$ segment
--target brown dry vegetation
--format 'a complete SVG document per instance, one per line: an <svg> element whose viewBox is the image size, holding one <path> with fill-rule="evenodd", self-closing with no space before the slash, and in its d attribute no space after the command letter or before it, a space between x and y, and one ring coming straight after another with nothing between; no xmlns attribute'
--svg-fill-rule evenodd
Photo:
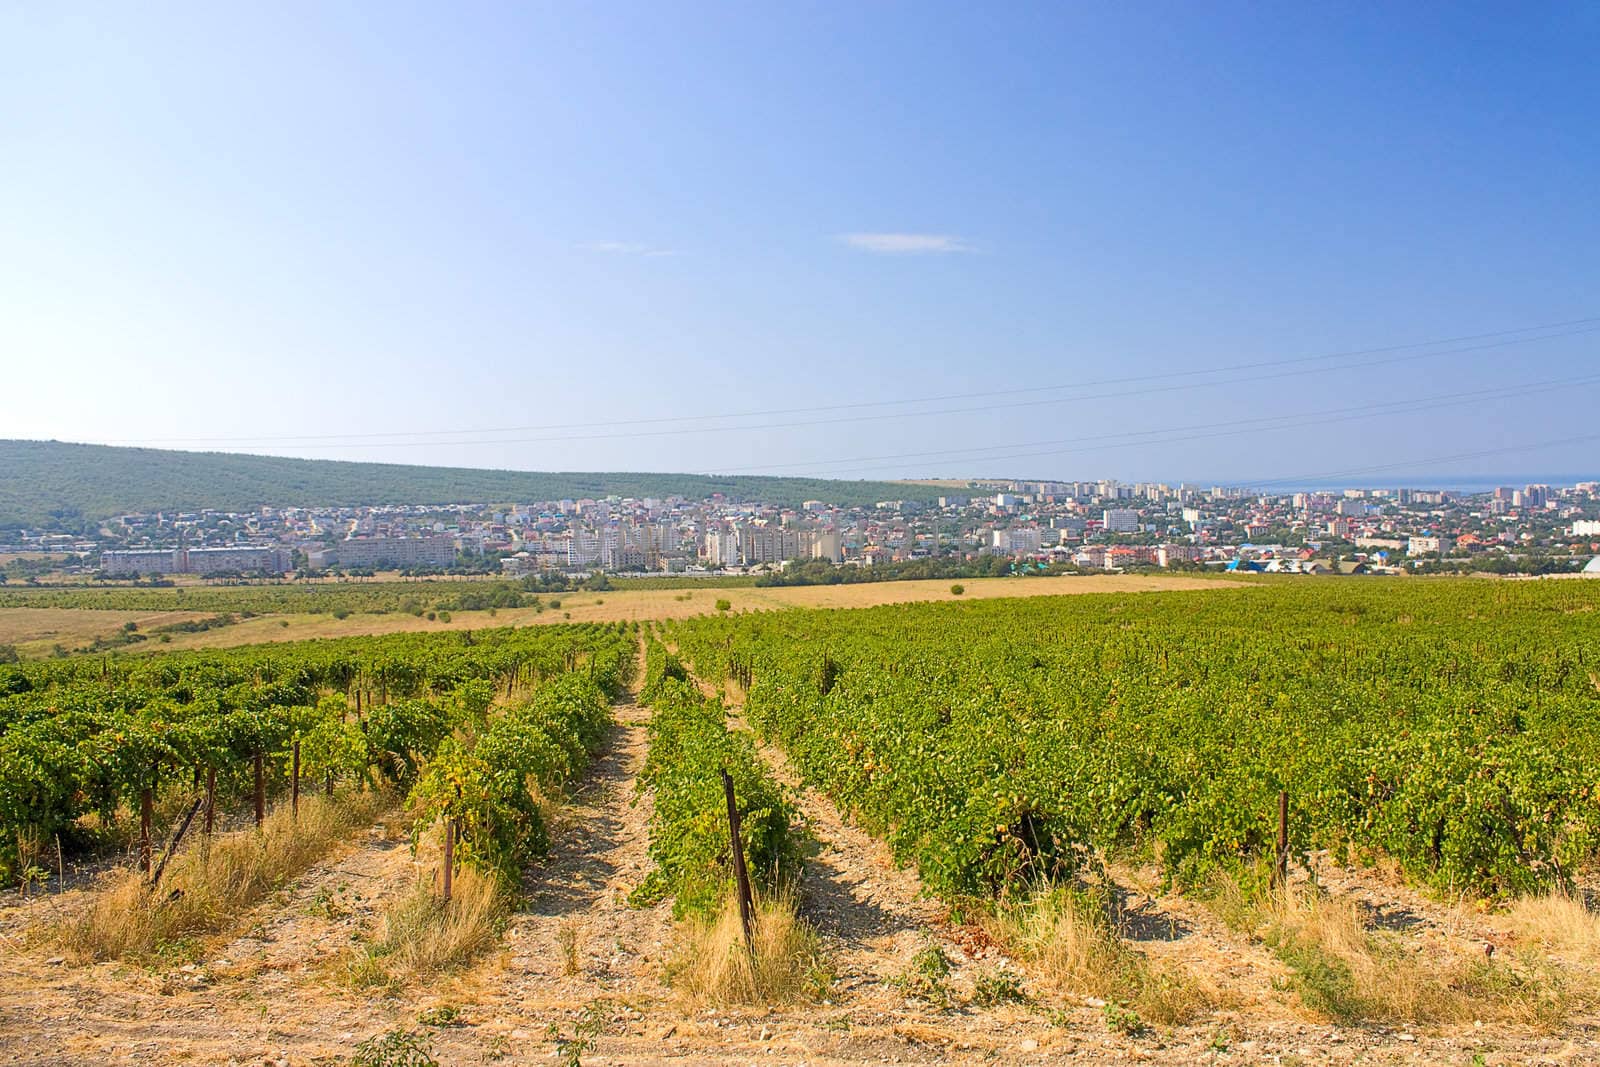
<svg viewBox="0 0 1600 1067"><path fill-rule="evenodd" d="M97 638L111 637L121 631L126 623L134 622L142 632L162 625L207 617L213 613L186 611L155 612L49 608L0 608L0 645L15 645L22 658L46 657L57 643L70 650L90 644Z"/></svg>
<svg viewBox="0 0 1600 1067"><path fill-rule="evenodd" d="M1228 1001L1207 976L1175 965L1155 961L1136 950L1123 937L1109 912L1109 901L1097 898L1097 894L1062 889L1016 902L1004 902L982 922L985 928L1027 962L1038 981L1054 992L1126 1003L1142 1020L1162 1024L1184 1023Z"/></svg>
<svg viewBox="0 0 1600 1067"><path fill-rule="evenodd" d="M740 913L735 899L731 894L714 920L689 920L679 925L679 940L666 967L665 978L693 1007L740 1005L790 1005L819 999L828 990L829 978L816 932L798 914L796 897L786 892L772 898L756 901L750 946L745 944Z"/></svg>
<svg viewBox="0 0 1600 1067"><path fill-rule="evenodd" d="M362 948L352 949L344 964L345 978L356 987L389 987L464 965L494 944L511 903L493 879L470 868L459 869L447 903L433 879L420 879L383 913L375 939Z"/></svg>
<svg viewBox="0 0 1600 1067"><path fill-rule="evenodd" d="M170 643L134 645L132 651L141 652L436 630L474 630L497 626L672 619L715 613L717 600L728 600L732 612L783 610L789 608L854 608L911 602L1196 589L1239 591L1251 588L1247 583L1179 575L1092 575L1063 577L963 579L964 593L958 598L951 594L948 580L881 582L832 586L716 588L681 590L618 590L553 594L562 603L559 610L529 608L454 612L449 622L401 613L353 614L339 620L328 614L276 614L243 619L238 624L198 633L171 635ZM128 617L138 621L138 613L77 610L0 608L0 632L11 631L17 641L33 641L23 655L46 655L52 642L61 638L42 639L37 626L58 627L70 624L72 616L106 616L89 626L95 631L80 642L115 631ZM162 622L194 616L198 613L167 613ZM111 616L122 616L113 626L105 627Z"/></svg>
<svg viewBox="0 0 1600 1067"><path fill-rule="evenodd" d="M154 891L139 870L121 870L109 873L82 910L61 920L52 933L69 957L82 963L121 958L144 959L189 937L223 931L253 904L298 876L358 827L365 825L390 801L386 793L366 792L335 799L313 797L302 800L297 817L285 803L271 810L261 828L198 838L175 856Z"/></svg>
<svg viewBox="0 0 1600 1067"><path fill-rule="evenodd" d="M1544 949L1549 944L1580 948L1594 928L1595 918L1580 905L1559 897L1520 901L1504 919L1507 929L1537 931L1543 941L1527 938L1496 958L1480 946L1459 939L1426 943L1376 926L1353 898L1329 893L1309 882L1293 882L1275 889L1246 890L1236 878L1217 878L1211 904L1230 926L1270 947L1292 970L1287 984L1310 1015L1342 1022L1373 1021L1432 1025L1494 1021L1558 1028L1576 1013L1592 1007L1597 989L1592 957L1558 961Z"/></svg>

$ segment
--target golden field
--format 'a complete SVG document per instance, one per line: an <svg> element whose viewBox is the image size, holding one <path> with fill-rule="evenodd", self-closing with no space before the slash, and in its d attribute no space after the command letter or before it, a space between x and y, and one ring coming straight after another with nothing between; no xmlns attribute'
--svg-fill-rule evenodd
<svg viewBox="0 0 1600 1067"><path fill-rule="evenodd" d="M57 643L70 650L92 643L96 638L109 637L121 631L126 623L134 622L142 632L158 626L205 617L210 613L187 611L89 610L57 608L0 608L0 645L13 645L24 659L48 655Z"/></svg>
<svg viewBox="0 0 1600 1067"><path fill-rule="evenodd" d="M169 650L432 630L460 630L512 625L683 618L715 612L718 600L728 600L731 611L740 612L809 608L858 608L899 603L1118 592L1243 588L1242 584L1180 575L1108 575L884 582L847 585L756 588L711 588L684 590L617 590L552 594L544 600L561 602L559 610L528 608L454 612L449 622L399 613L350 615L340 620L328 614L264 614L233 625L198 633L172 634L167 642L147 641L131 647L131 651ZM195 612L147 612L70 609L0 608L0 644L14 644L24 657L47 655L56 642L70 649L117 632L126 621L135 621L143 632L159 624L206 616ZM950 591L956 583L965 589L959 598Z"/></svg>

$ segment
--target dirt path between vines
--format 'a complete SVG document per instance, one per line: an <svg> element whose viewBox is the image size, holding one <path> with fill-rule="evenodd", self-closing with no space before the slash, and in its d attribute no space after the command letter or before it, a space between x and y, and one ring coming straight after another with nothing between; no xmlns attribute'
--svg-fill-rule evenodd
<svg viewBox="0 0 1600 1067"><path fill-rule="evenodd" d="M398 832L400 814L392 810L308 870L302 877L246 913L229 934L197 941L172 961L141 967L116 961L81 967L67 964L43 933L55 914L85 904L89 890L39 904L24 930L20 925L0 967L0 1060L9 1064L224 1063L239 1061L245 1048L262 1050L250 1062L275 1062L292 1047L327 1049L366 1006L329 982L332 965L371 926L387 901L406 890L418 872Z"/></svg>
<svg viewBox="0 0 1600 1067"><path fill-rule="evenodd" d="M1505 1028L1411 1031L1381 1027L1333 1027L1288 1016L1260 947L1238 943L1199 903L1155 892L1144 871L1117 870L1136 944L1152 955L1211 971L1219 984L1258 996L1187 1026L1149 1029L1133 1037L1110 1030L1097 1005L1038 995L1031 1002L978 1006L972 999L976 980L1013 968L996 947L923 894L916 872L895 865L886 846L840 815L828 797L804 787L782 752L764 745L758 751L794 795L817 846L807 865L802 911L817 929L836 980L823 1003L782 1008L692 1009L666 987L661 970L674 941L669 904L632 908L626 897L647 875L651 796L637 792L637 776L648 751L648 711L625 698L607 745L553 824L551 855L525 876L523 908L512 916L498 948L464 971L385 990L354 990L336 980L339 956L418 875L408 848L379 826L365 832L255 912L237 935L210 943L196 965L71 967L43 944L20 941L13 922L0 935L0 1062L23 1064L229 1064L295 1067L349 1064L360 1041L394 1029L422 1036L440 1066L557 1063L557 1044L587 1021L595 1032L573 1062L681 1066L708 1062L819 1067L872 1064L1251 1063L1600 1063L1600 1039L1586 1026L1546 1035ZM927 944L938 944L954 964L948 1008L909 998L896 980Z"/></svg>

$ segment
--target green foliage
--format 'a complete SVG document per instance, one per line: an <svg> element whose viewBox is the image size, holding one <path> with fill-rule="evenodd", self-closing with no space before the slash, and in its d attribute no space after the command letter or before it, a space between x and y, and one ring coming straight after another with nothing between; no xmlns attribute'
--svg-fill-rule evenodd
<svg viewBox="0 0 1600 1067"><path fill-rule="evenodd" d="M585 1006L574 1026L571 1038L563 1036L559 1025L553 1021L547 1028L546 1035L554 1042L556 1059L564 1067L581 1067L582 1056L593 1048L600 1035L604 1032L612 1007L608 1001L598 1000Z"/></svg>
<svg viewBox="0 0 1600 1067"><path fill-rule="evenodd" d="M1371 1009L1358 994L1353 976L1347 964L1317 945L1289 934L1275 934L1268 937L1268 943L1291 970L1287 985L1298 994L1305 1005L1312 1010L1343 1022L1362 1018Z"/></svg>
<svg viewBox="0 0 1600 1067"><path fill-rule="evenodd" d="M516 608L538 598L526 598L516 586L509 583L496 582L492 583L460 583L465 587L451 597L438 602L437 608L447 611L493 610L503 608Z"/></svg>
<svg viewBox="0 0 1600 1067"><path fill-rule="evenodd" d="M223 612L215 618L174 623L154 628L153 633L195 632L236 623L240 618L262 614L327 614L346 619L353 614L415 613L465 604L483 608L532 605L538 598L506 583L474 579L437 577L411 580L347 581L270 579L247 582L237 581L185 586L75 585L0 589L0 607L31 607L112 610Z"/></svg>
<svg viewBox="0 0 1600 1067"><path fill-rule="evenodd" d="M1059 881L1074 871L1088 847L1105 850L1157 843L1171 879L1192 885L1216 870L1246 867L1275 849L1277 793L1289 792L1291 851L1327 848L1352 859L1388 855L1419 883L1499 897L1567 882L1600 842L1600 647L1594 640L1600 584L1308 580L1229 590L910 605L850 612L791 612L700 618L669 624L667 632L706 678L736 677L747 690L745 713L764 737L783 746L803 775L920 869L931 887L947 897L993 894L1019 883Z"/></svg>
<svg viewBox="0 0 1600 1067"><path fill-rule="evenodd" d="M320 699L315 707L297 723L301 752L303 774L313 780L325 777L344 779L360 775L371 763L368 735L353 717L344 694L331 694Z"/></svg>
<svg viewBox="0 0 1600 1067"><path fill-rule="evenodd" d="M938 944L931 941L913 956L906 970L895 980L907 995L942 1007L950 1004L950 994L948 980L952 970L952 963Z"/></svg>
<svg viewBox="0 0 1600 1067"><path fill-rule="evenodd" d="M432 1055L432 1040L425 1034L401 1030L392 1030L368 1039L357 1047L350 1062L352 1067L436 1067L437 1062Z"/></svg>
<svg viewBox="0 0 1600 1067"><path fill-rule="evenodd" d="M137 657L46 661L0 668L0 879L20 875L25 852L60 833L71 842L79 818L95 812L107 823L123 805L135 805L144 788L187 795L208 769L217 773L221 791L244 789L256 754L265 755L270 776L281 782L292 743L300 740L303 776L317 778L381 777L411 783L442 741L456 731L469 738L483 729L493 692L533 689L533 696L501 720L506 732L530 722L549 740L545 779L550 785L579 765L582 751L598 742L592 716L625 687L633 667L636 640L625 626L599 625L400 635ZM495 756L499 768L531 766L508 754Z"/></svg>
<svg viewBox="0 0 1600 1067"><path fill-rule="evenodd" d="M1135 1009L1118 1001L1110 1001L1105 1004L1102 1010L1103 1018L1109 1030L1129 1036L1136 1036L1144 1031L1145 1024Z"/></svg>
<svg viewBox="0 0 1600 1067"><path fill-rule="evenodd" d="M760 587L851 584L887 581L1073 574L1080 570L1072 564L1020 565L1007 557L986 555L972 560L956 557L927 557L860 567L839 567L826 560L804 560L790 562L783 570L758 576L753 584Z"/></svg>
<svg viewBox="0 0 1600 1067"><path fill-rule="evenodd" d="M664 687L669 680L688 684L691 680L689 674L679 659L657 643L651 643L647 651L644 683L639 695L640 701L647 705L652 704L660 697L664 696Z"/></svg>
<svg viewBox="0 0 1600 1067"><path fill-rule="evenodd" d="M734 500L757 500L780 506L797 506L809 498L847 506L887 499L932 500L941 489L908 483L646 473L548 473L451 468L116 447L41 441L0 440L0 529L22 525L79 530L91 521L131 512L217 510L246 510L263 505L286 507L549 500L620 496L641 498L679 495L700 500L719 492Z"/></svg>
<svg viewBox="0 0 1600 1067"><path fill-rule="evenodd" d="M1009 1002L1025 1002L1027 998L1020 977L1013 971L1002 967L990 972L980 973L974 981L973 1002L981 1007L990 1007Z"/></svg>
<svg viewBox="0 0 1600 1067"><path fill-rule="evenodd" d="M610 707L601 688L588 677L569 675L539 687L530 700L507 708L470 749L454 738L444 740L410 795L409 806L415 816L414 839L427 827L443 820L453 820L460 830L459 859L514 886L526 866L546 852L549 841L538 799L563 788L583 770L611 723Z"/></svg>
<svg viewBox="0 0 1600 1067"><path fill-rule="evenodd" d="M462 1021L460 1009L455 1006L446 1004L433 1007L425 1010L419 1014L418 1021L420 1025L436 1028L455 1026Z"/></svg>
<svg viewBox="0 0 1600 1067"><path fill-rule="evenodd" d="M766 769L747 734L728 731L721 703L704 697L692 682L670 673L663 663L674 662L658 642L648 643L646 677L657 680L651 697L650 750L639 781L655 795L648 852L658 866L635 893L636 903L673 895L675 916L715 914L733 881L730 840L722 770L731 776L741 821L741 839L752 878L761 886L774 890L800 870L800 849L792 828L795 818L794 807Z"/></svg>

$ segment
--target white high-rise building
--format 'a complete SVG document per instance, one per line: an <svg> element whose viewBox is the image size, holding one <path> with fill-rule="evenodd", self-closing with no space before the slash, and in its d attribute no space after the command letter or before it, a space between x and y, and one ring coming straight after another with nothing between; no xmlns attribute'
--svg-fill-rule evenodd
<svg viewBox="0 0 1600 1067"><path fill-rule="evenodd" d="M740 548L741 540L737 532L725 531L712 531L705 536L705 556L708 563L714 566L724 567L737 565L740 561Z"/></svg>
<svg viewBox="0 0 1600 1067"><path fill-rule="evenodd" d="M1103 527L1107 532L1118 533L1137 533L1140 527L1138 511L1131 509L1108 509L1103 512Z"/></svg>

